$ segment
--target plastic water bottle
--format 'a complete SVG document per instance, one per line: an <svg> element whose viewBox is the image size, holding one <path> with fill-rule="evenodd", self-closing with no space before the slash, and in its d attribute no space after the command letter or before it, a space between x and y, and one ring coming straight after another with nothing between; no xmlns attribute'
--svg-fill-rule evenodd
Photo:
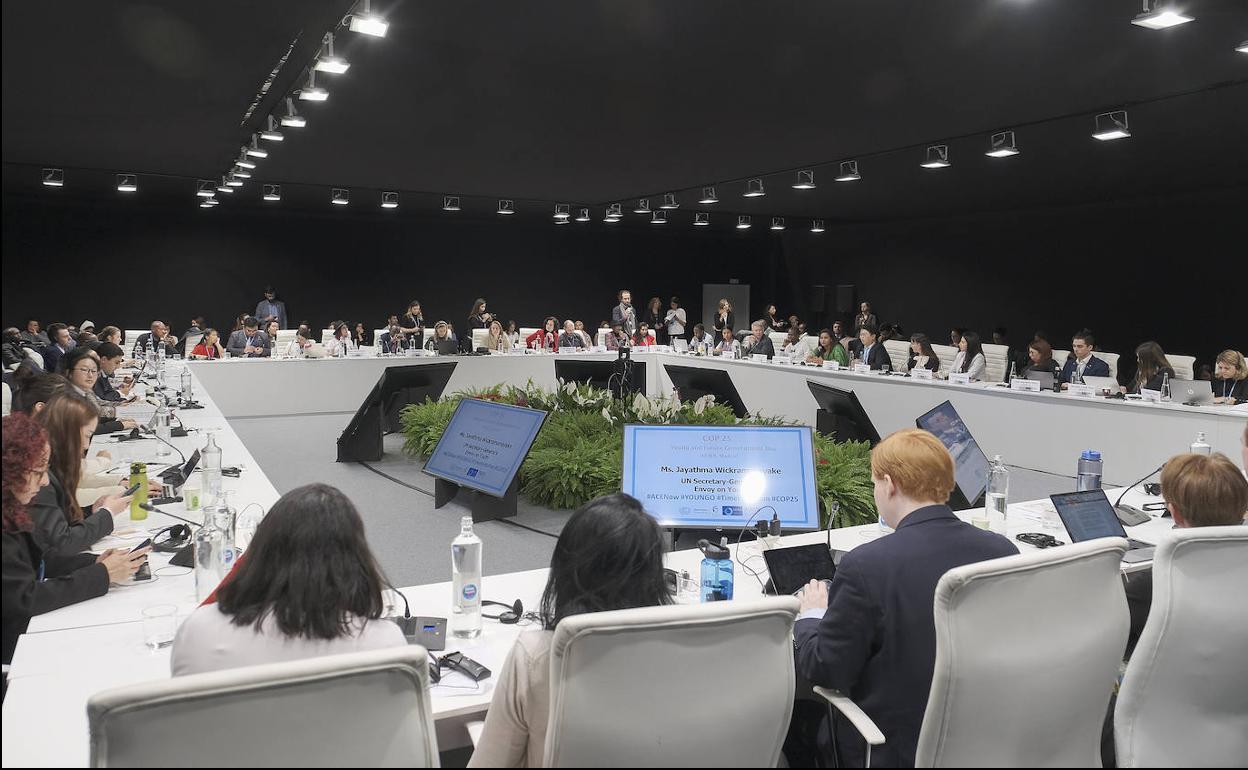
<svg viewBox="0 0 1248 770"><path fill-rule="evenodd" d="M137 484L138 488L132 497L130 505L130 519L134 521L147 520L149 511L141 507L148 500L148 482L146 468L146 464L142 462L133 462L130 468L129 484L132 486Z"/></svg>
<svg viewBox="0 0 1248 770"><path fill-rule="evenodd" d="M202 481L206 504L211 503L215 504L221 496L222 484L222 453L215 441L215 434L209 431L207 443L201 453Z"/></svg>
<svg viewBox="0 0 1248 770"><path fill-rule="evenodd" d="M211 508L205 508L203 525L197 531L193 542L194 572L197 600L201 602L219 585L232 566L233 560L233 550L227 547L226 533L217 526L217 518Z"/></svg>
<svg viewBox="0 0 1248 770"><path fill-rule="evenodd" d="M482 542L474 533L472 516L466 516L461 519L461 533L452 541L452 581L453 591L451 629L454 637L467 639L476 638L481 634L482 624L481 608Z"/></svg>
<svg viewBox="0 0 1248 770"><path fill-rule="evenodd" d="M213 515L217 528L222 530L225 535L226 543L232 554L235 550L235 531L237 515L237 510L233 502L234 490L224 491L222 498L214 508Z"/></svg>
<svg viewBox="0 0 1248 770"><path fill-rule="evenodd" d="M1100 452L1095 450L1084 450L1078 462L1077 469L1077 491L1083 491L1101 489L1101 484L1103 465Z"/></svg>
<svg viewBox="0 0 1248 770"><path fill-rule="evenodd" d="M731 600L733 596L733 565L727 544L727 540L724 536L718 546L705 540L698 542L705 558L701 561L701 601L707 602Z"/></svg>
<svg viewBox="0 0 1248 770"><path fill-rule="evenodd" d="M184 404L189 404L194 402L193 398L192 379L189 369L184 365L183 370L180 376L180 392L182 400Z"/></svg>
<svg viewBox="0 0 1248 770"><path fill-rule="evenodd" d="M1001 535L1006 535L1006 509L1009 485L1009 472L1002 460L1000 455L996 455L990 468L986 497L986 511L988 518L988 529Z"/></svg>
<svg viewBox="0 0 1248 770"><path fill-rule="evenodd" d="M1191 444L1189 449L1191 453L1207 455L1211 455L1212 447L1206 441L1206 432L1200 431L1195 442Z"/></svg>
<svg viewBox="0 0 1248 770"><path fill-rule="evenodd" d="M1160 401L1171 401L1171 391L1169 377L1169 372L1163 372L1163 378L1160 391Z"/></svg>
<svg viewBox="0 0 1248 770"><path fill-rule="evenodd" d="M168 442L171 440L171 429L169 412L163 400L156 408L154 430L158 440L156 451L157 457L165 457L172 454L172 449Z"/></svg>
<svg viewBox="0 0 1248 770"><path fill-rule="evenodd" d="M234 546L237 554L241 554L249 547L257 529L264 516L264 511L257 505L250 505L237 515L235 522Z"/></svg>

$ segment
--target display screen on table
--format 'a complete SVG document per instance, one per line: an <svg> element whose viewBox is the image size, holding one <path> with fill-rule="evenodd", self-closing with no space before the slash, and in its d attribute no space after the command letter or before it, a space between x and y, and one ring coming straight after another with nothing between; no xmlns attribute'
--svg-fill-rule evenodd
<svg viewBox="0 0 1248 770"><path fill-rule="evenodd" d="M431 475L498 497L505 495L528 452L547 415L544 411L519 407L483 400L466 398L461 400L423 470Z"/></svg>
<svg viewBox="0 0 1248 770"><path fill-rule="evenodd" d="M954 460L956 484L967 504L974 507L980 497L986 490L990 467L986 457L963 420L948 400L916 419L916 426L933 434L945 445Z"/></svg>
<svg viewBox="0 0 1248 770"><path fill-rule="evenodd" d="M648 513L666 528L742 528L751 520L770 520L774 508L785 530L819 530L818 498L815 485L813 440L810 426L736 426L626 425L624 434L622 490L638 499Z"/></svg>

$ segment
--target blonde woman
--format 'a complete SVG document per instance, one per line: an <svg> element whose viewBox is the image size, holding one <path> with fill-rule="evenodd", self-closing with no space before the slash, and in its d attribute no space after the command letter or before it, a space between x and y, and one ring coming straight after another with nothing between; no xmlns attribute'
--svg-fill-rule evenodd
<svg viewBox="0 0 1248 770"><path fill-rule="evenodd" d="M1215 377L1212 383L1215 403L1231 405L1240 404L1248 400L1248 363L1241 352L1229 349L1221 352L1216 359Z"/></svg>

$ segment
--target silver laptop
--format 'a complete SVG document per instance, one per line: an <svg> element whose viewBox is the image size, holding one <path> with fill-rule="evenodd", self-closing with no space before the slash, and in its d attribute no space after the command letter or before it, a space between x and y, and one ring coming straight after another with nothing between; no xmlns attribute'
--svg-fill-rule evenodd
<svg viewBox="0 0 1248 770"><path fill-rule="evenodd" d="M684 353L688 351L688 341L679 337L673 340L673 351L680 353Z"/></svg>
<svg viewBox="0 0 1248 770"><path fill-rule="evenodd" d="M1211 381L1203 380L1170 379L1171 402L1193 405L1206 405L1214 403Z"/></svg>
<svg viewBox="0 0 1248 770"><path fill-rule="evenodd" d="M1040 382L1040 386L1042 390L1052 390L1054 379L1053 372L1037 370L1027 370L1025 377L1026 379Z"/></svg>
<svg viewBox="0 0 1248 770"><path fill-rule="evenodd" d="M1097 392L1108 391L1111 393L1118 393L1120 385L1114 377L1084 376L1082 379L1083 384L1093 387Z"/></svg>
<svg viewBox="0 0 1248 770"><path fill-rule="evenodd" d="M1122 562L1131 563L1152 560L1155 548L1150 544L1129 538L1103 489L1050 495L1050 499L1072 541L1081 542L1104 537L1122 537L1128 540L1128 549L1122 558Z"/></svg>

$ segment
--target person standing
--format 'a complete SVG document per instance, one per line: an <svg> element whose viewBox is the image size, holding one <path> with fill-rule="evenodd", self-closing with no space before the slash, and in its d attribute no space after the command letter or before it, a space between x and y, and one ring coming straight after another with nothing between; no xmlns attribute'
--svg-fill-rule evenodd
<svg viewBox="0 0 1248 770"><path fill-rule="evenodd" d="M735 331L735 315L730 301L725 298L721 298L718 303L716 318L714 324L714 328L717 334L721 333L725 327Z"/></svg>
<svg viewBox="0 0 1248 770"><path fill-rule="evenodd" d="M648 303L646 312L643 317L647 327L655 331L656 337L656 344L666 344L667 337L666 324L661 299L655 295Z"/></svg>
<svg viewBox="0 0 1248 770"><path fill-rule="evenodd" d="M397 323L406 337L413 339L416 347L423 347L425 322L421 307L421 303L417 300L412 300L409 304L407 313L400 319L392 319L388 325L392 326Z"/></svg>
<svg viewBox="0 0 1248 770"><path fill-rule="evenodd" d="M618 304L612 308L612 325L620 324L627 334L631 337L637 329L637 317L631 301L631 292L627 289L621 289L617 294Z"/></svg>
<svg viewBox="0 0 1248 770"><path fill-rule="evenodd" d="M860 304L860 310L855 319L854 329L855 333L865 326L869 326L878 330L878 321L876 315L872 313L870 303L865 301Z"/></svg>
<svg viewBox="0 0 1248 770"><path fill-rule="evenodd" d="M665 318L667 329L669 344L677 338L684 338L687 321L687 315L685 309L681 307L678 297L673 296L670 301L670 305Z"/></svg>
<svg viewBox="0 0 1248 770"><path fill-rule="evenodd" d="M264 290L264 297L258 304L255 311L255 316L262 324L266 324L270 321L276 320L280 329L287 329L287 314L284 302L276 299L276 295L272 286L266 286Z"/></svg>

